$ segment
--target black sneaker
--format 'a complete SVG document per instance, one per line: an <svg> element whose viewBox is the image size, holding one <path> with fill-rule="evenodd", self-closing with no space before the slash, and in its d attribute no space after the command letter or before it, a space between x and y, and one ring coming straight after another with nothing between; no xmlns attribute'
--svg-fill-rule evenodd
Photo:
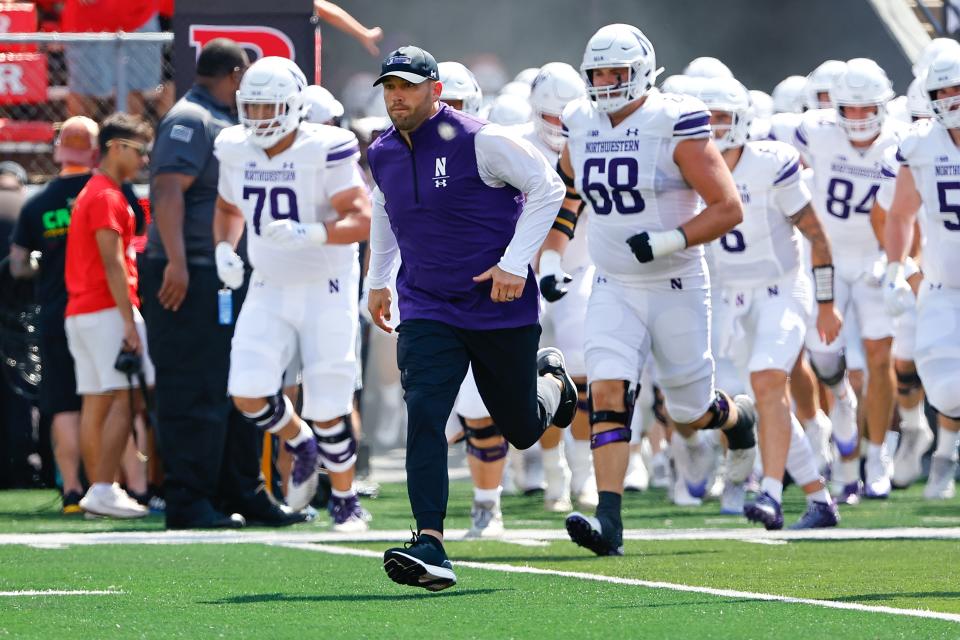
<svg viewBox="0 0 960 640"><path fill-rule="evenodd" d="M411 540L404 544L404 548L390 548L384 554L384 568L388 576L397 584L422 587L431 591L439 591L455 585L456 579L452 566L446 555L441 542L435 538L413 533Z"/></svg>
<svg viewBox="0 0 960 640"><path fill-rule="evenodd" d="M73 515L82 514L83 510L80 508L79 503L84 494L77 492L68 492L62 495L62 513L65 515Z"/></svg>
<svg viewBox="0 0 960 640"><path fill-rule="evenodd" d="M590 550L599 556L624 556L622 537L622 529L617 529L613 524L606 520L601 520L596 517L586 516L578 512L573 512L566 519L565 526L571 540L578 545Z"/></svg>
<svg viewBox="0 0 960 640"><path fill-rule="evenodd" d="M553 347L538 349L537 360L538 375L551 374L560 379L564 385L561 394L561 399L552 421L553 425L560 428L566 428L571 424L576 414L578 397L576 384L566 371L564 358L560 350Z"/></svg>

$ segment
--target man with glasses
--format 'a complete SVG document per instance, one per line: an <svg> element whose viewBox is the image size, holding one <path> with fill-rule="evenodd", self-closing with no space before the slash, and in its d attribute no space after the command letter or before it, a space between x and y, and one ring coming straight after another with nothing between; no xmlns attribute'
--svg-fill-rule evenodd
<svg viewBox="0 0 960 640"><path fill-rule="evenodd" d="M132 242L137 226L134 212L120 186L136 176L145 163L153 130L138 117L117 112L104 122L99 139L101 159L97 173L90 179L77 198L71 218L67 244L65 275L68 296L65 325L69 348L75 362L77 391L82 396L80 438L91 486L79 504L82 509L96 515L123 518L134 518L146 516L149 511L134 500L114 482L130 432L131 380L114 366L120 352L135 353L140 360L146 384L153 385L154 370L144 345L145 329L138 308L138 274Z"/></svg>

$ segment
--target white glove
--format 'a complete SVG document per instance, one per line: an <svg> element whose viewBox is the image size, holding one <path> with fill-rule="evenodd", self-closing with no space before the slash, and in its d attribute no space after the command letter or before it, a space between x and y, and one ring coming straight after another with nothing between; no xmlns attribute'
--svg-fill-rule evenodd
<svg viewBox="0 0 960 640"><path fill-rule="evenodd" d="M229 243L224 241L217 244L215 251L215 259L218 276L225 285L231 289L237 289L242 286L244 278L244 265L243 261L239 255L235 253L234 249Z"/></svg>
<svg viewBox="0 0 960 640"><path fill-rule="evenodd" d="M270 223L262 230L262 237L272 243L289 248L300 248L311 244L321 245L327 242L326 226L322 223L304 224L287 219L285 220L277 220Z"/></svg>
<svg viewBox="0 0 960 640"><path fill-rule="evenodd" d="M868 286L875 287L881 287L883 284L888 263L886 254L881 254L881 256L875 261L870 269L865 275L865 281Z"/></svg>
<svg viewBox="0 0 960 640"><path fill-rule="evenodd" d="M887 313L892 317L900 316L916 304L915 297L911 288L905 277L904 266L899 262L893 262L888 264L883 286L884 302Z"/></svg>

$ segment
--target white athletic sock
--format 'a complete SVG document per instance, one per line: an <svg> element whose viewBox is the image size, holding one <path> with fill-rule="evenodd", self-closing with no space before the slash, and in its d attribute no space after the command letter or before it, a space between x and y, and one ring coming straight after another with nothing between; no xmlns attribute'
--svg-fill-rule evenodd
<svg viewBox="0 0 960 640"><path fill-rule="evenodd" d="M474 502L490 502L499 503L500 497L502 490L502 486L498 486L496 489L486 489L474 488Z"/></svg>
<svg viewBox="0 0 960 640"><path fill-rule="evenodd" d="M960 445L960 431L956 432L949 431L943 428L939 428L937 447L933 455L953 459L957 457L958 445Z"/></svg>
<svg viewBox="0 0 960 640"><path fill-rule="evenodd" d="M828 492L824 487L818 490L811 493L807 494L806 498L808 503L815 502L819 502L829 504L833 502Z"/></svg>
<svg viewBox="0 0 960 640"><path fill-rule="evenodd" d="M872 443L868 443L867 458L867 464L877 464L880 462L883 452L883 446Z"/></svg>
<svg viewBox="0 0 960 640"><path fill-rule="evenodd" d="M901 405L899 408L899 413L901 420L901 430L920 430L923 413L923 402L921 401L914 407L910 408L906 408Z"/></svg>
<svg viewBox="0 0 960 640"><path fill-rule="evenodd" d="M764 477L761 482L761 491L765 492L779 503L782 503L782 499L783 485L781 481L767 477Z"/></svg>
<svg viewBox="0 0 960 640"><path fill-rule="evenodd" d="M287 440L287 442L291 447L295 447L313 437L312 431L305 421L300 420L300 429L298 434L293 438Z"/></svg>
<svg viewBox="0 0 960 640"><path fill-rule="evenodd" d="M542 463L546 488L546 498L556 500L568 495L570 490L569 484L570 474L563 452L563 440L555 448L542 448Z"/></svg>
<svg viewBox="0 0 960 640"><path fill-rule="evenodd" d="M590 477L593 470L590 445L590 441L586 440L570 439L567 444L569 445L566 451L568 464L571 470L572 478L572 484L571 488L573 493L579 494Z"/></svg>
<svg viewBox="0 0 960 640"><path fill-rule="evenodd" d="M858 457L852 460L841 460L839 466L839 480L845 485L853 482L859 480L860 474L860 462Z"/></svg>
<svg viewBox="0 0 960 640"><path fill-rule="evenodd" d="M854 439L857 435L856 412L856 398L848 379L845 375L843 379L839 384L830 387L835 396L836 402L841 403L849 407L849 414L853 414L854 418L848 421L837 421L832 424L832 428L836 438L843 442L848 442Z"/></svg>
<svg viewBox="0 0 960 640"><path fill-rule="evenodd" d="M791 414L791 436L786 464L786 469L797 484L803 486L820 478L816 458L804 431L796 417Z"/></svg>
<svg viewBox="0 0 960 640"><path fill-rule="evenodd" d="M331 495L335 497L343 499L352 497L356 495L355 491L352 486L349 490L345 491L339 491L335 489L331 488Z"/></svg>

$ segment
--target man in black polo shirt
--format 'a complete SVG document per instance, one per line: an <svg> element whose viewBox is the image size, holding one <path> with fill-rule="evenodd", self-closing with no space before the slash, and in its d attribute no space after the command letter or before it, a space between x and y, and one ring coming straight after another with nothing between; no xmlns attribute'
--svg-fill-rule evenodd
<svg viewBox="0 0 960 640"><path fill-rule="evenodd" d="M285 513L262 489L259 466L259 432L232 410L226 387L231 337L245 288L220 296L221 284L215 268L212 223L220 166L212 151L215 138L222 129L237 124L235 95L249 59L240 47L229 39L215 39L205 46L198 57L195 84L159 123L150 165L153 224L150 229L141 281L150 352L156 367L156 395L159 443L165 471L166 522L169 528L243 527L244 519L267 525L284 525L305 520L305 515ZM233 309L218 308L218 302Z"/></svg>

